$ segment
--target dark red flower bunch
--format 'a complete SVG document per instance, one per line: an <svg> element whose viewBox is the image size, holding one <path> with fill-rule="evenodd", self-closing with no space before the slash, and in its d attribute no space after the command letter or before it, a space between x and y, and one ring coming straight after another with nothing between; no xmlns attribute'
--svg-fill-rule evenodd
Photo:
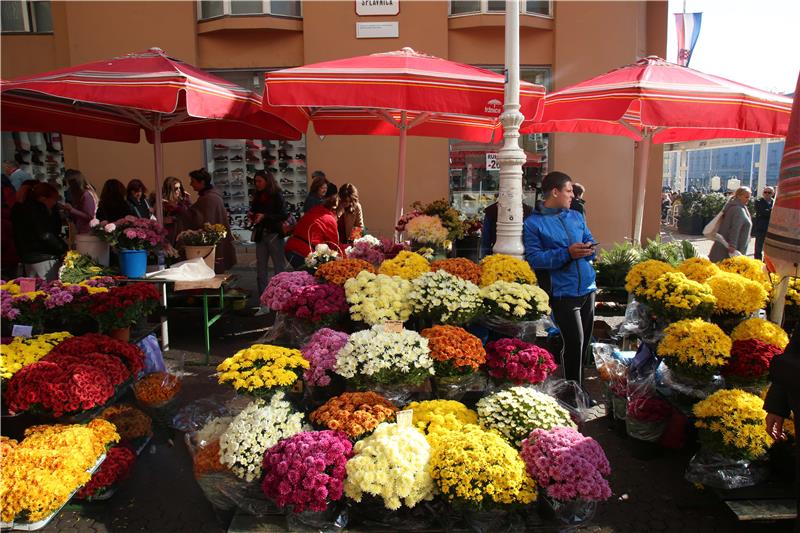
<svg viewBox="0 0 800 533"><path fill-rule="evenodd" d="M659 398L653 397L634 397L627 402L627 415L636 420L644 422L659 422L664 420L671 416L672 410L670 404Z"/></svg>
<svg viewBox="0 0 800 533"><path fill-rule="evenodd" d="M104 404L114 395L115 388L125 382L131 374L119 358L101 353L87 353L80 355L55 354L51 353L42 359L23 368L10 379L3 396L9 411L13 413L26 411L30 409L41 410L57 418L61 416L91 409Z"/></svg>
<svg viewBox="0 0 800 533"><path fill-rule="evenodd" d="M123 361L133 376L137 376L143 369L145 356L141 349L135 345L114 339L105 335L94 333L90 333L66 339L57 345L48 355L57 354L65 354L81 356L86 353L99 353L118 357Z"/></svg>
<svg viewBox="0 0 800 533"><path fill-rule="evenodd" d="M486 367L490 376L496 379L510 381L517 385L525 383L535 384L544 381L557 367L552 355L547 350L516 338L504 338L486 344Z"/></svg>
<svg viewBox="0 0 800 533"><path fill-rule="evenodd" d="M107 331L111 329L128 327L157 308L159 303L159 293L155 285L148 283L133 283L110 288L107 292L95 294L89 308L91 313L99 323L102 330Z"/></svg>
<svg viewBox="0 0 800 533"><path fill-rule="evenodd" d="M772 358L783 352L778 346L755 339L733 341L731 357L723 370L723 375L745 380L758 380L766 377Z"/></svg>
<svg viewBox="0 0 800 533"><path fill-rule="evenodd" d="M77 492L76 496L81 499L87 499L99 495L102 491L111 487L115 484L129 477L137 457L136 453L127 444L119 444L109 448L105 459L98 469L92 476L89 482L85 485Z"/></svg>

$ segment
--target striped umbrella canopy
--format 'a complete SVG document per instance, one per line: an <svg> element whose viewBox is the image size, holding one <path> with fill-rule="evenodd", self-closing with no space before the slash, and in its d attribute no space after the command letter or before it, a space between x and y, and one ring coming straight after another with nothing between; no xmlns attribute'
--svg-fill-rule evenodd
<svg viewBox="0 0 800 533"><path fill-rule="evenodd" d="M397 219L402 215L404 190L406 138L411 135L462 139L478 142L496 142L503 136L499 116L503 109L505 79L502 74L416 52L409 47L399 50L313 64L266 73L264 105L301 107L318 135L399 135L399 157L396 202ZM543 86L522 82L520 89L521 113L531 119L536 119L544 92Z"/></svg>
<svg viewBox="0 0 800 533"><path fill-rule="evenodd" d="M718 138L782 137L786 135L791 105L791 99L675 64L651 55L631 64L549 94L545 97L541 120L526 120L521 127L521 133L548 132L592 133L628 137L639 142L637 149L641 173L646 172L649 143L667 143ZM639 181L634 239L640 241L644 202L644 180L641 175Z"/></svg>
<svg viewBox="0 0 800 533"><path fill-rule="evenodd" d="M800 277L800 97L800 75L794 95L794 101L783 153L777 188L777 195L772 210L764 247L764 251L768 263L782 278L777 290L772 309L772 320L780 324L787 290L788 277Z"/></svg>
<svg viewBox="0 0 800 533"><path fill-rule="evenodd" d="M303 114L296 110L263 106L259 95L169 56L162 49L153 48L115 58L0 82L0 129L7 131L57 131L63 134L134 143L139 142L141 130L145 130L147 140L154 144L157 201L156 206L158 219L162 219L160 194L163 171L161 143L210 138L248 138L299 139L302 134L295 125L305 125Z"/></svg>

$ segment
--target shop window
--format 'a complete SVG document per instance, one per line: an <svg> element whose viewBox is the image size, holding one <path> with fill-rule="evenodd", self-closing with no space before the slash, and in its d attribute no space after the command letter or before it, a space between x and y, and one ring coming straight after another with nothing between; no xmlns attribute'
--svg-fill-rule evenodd
<svg viewBox="0 0 800 533"><path fill-rule="evenodd" d="M58 186L64 174L64 163L63 150L60 133L26 132L2 132L0 142L2 157L3 161L9 160L16 161L20 168L29 174L33 178L39 181L50 181Z"/></svg>
<svg viewBox="0 0 800 533"><path fill-rule="evenodd" d="M199 0L199 19L203 20L223 16L273 15L300 18L301 14L301 0Z"/></svg>
<svg viewBox="0 0 800 533"><path fill-rule="evenodd" d="M3 33L51 33L53 29L50 0L3 0L0 4L1 19L0 24Z"/></svg>
<svg viewBox="0 0 800 533"><path fill-rule="evenodd" d="M505 12L505 0L450 0L450 15L461 15L483 13L489 13L493 14ZM527 0L520 3L520 12L533 15L552 16L551 0L539 0L535 1Z"/></svg>
<svg viewBox="0 0 800 533"><path fill-rule="evenodd" d="M451 205L464 214L481 216L486 207L496 201L499 190L499 167L496 163L496 156L502 146L502 141L495 144L470 142L452 139L449 143L449 184ZM547 134L529 134L520 136L520 144L526 155L526 161L523 166L523 202L533 207L538 198L542 178L548 171L548 158L549 139ZM550 70L546 68L528 68L522 67L520 74L522 80L549 87ZM502 67L487 67L491 70L502 72Z"/></svg>

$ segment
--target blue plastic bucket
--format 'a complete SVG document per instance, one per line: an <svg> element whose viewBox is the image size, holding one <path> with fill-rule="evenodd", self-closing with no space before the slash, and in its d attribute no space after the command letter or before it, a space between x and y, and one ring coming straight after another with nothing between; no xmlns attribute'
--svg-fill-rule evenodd
<svg viewBox="0 0 800 533"><path fill-rule="evenodd" d="M143 278L146 272L147 260L147 250L134 250L122 249L119 253L120 270L123 276L130 278Z"/></svg>

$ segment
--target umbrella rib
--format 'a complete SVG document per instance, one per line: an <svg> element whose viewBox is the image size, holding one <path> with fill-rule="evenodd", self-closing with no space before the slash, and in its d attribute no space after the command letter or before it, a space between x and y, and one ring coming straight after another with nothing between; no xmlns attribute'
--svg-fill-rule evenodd
<svg viewBox="0 0 800 533"><path fill-rule="evenodd" d="M185 120L189 116L187 111L182 111L175 116L171 118L165 123L160 125L159 129L162 131L166 130L175 125Z"/></svg>
<svg viewBox="0 0 800 533"><path fill-rule="evenodd" d="M411 122L407 124L406 129L410 129L416 126L425 122L430 118L434 118L439 115L435 113L423 112L415 118Z"/></svg>
<svg viewBox="0 0 800 533"><path fill-rule="evenodd" d="M624 127L630 131L638 136L644 136L645 132L627 122L625 119L620 119L618 122Z"/></svg>
<svg viewBox="0 0 800 533"><path fill-rule="evenodd" d="M137 110L129 108L118 108L120 114L129 118L144 128L148 130L153 130L153 125Z"/></svg>

